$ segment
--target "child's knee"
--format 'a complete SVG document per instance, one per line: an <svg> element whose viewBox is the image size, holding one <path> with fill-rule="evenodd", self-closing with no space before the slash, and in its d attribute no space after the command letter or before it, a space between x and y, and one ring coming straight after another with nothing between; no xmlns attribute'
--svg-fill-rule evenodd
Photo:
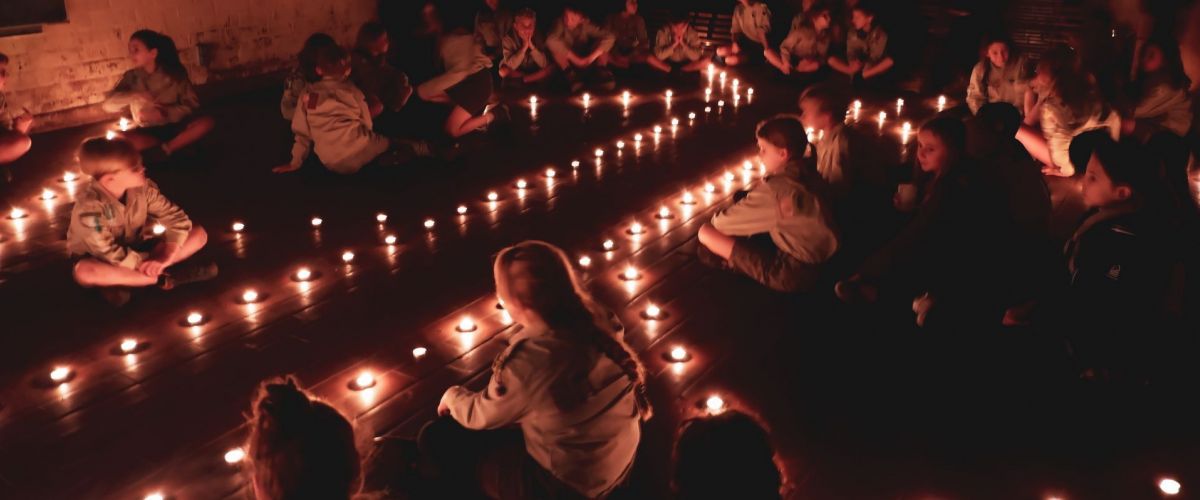
<svg viewBox="0 0 1200 500"><path fill-rule="evenodd" d="M75 263L72 270L72 274L74 279L79 285L87 287L93 285L96 281L96 268L95 263L87 259L83 259Z"/></svg>
<svg viewBox="0 0 1200 500"><path fill-rule="evenodd" d="M207 133L215 127L215 119L208 115L204 115L196 118L191 126L202 133Z"/></svg>
<svg viewBox="0 0 1200 500"><path fill-rule="evenodd" d="M188 238L194 242L198 248L206 245L208 237L207 232L202 226L196 225L190 230Z"/></svg>

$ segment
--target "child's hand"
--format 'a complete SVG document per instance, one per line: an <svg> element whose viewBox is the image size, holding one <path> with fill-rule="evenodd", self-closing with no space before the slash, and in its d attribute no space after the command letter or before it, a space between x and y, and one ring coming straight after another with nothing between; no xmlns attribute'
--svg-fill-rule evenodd
<svg viewBox="0 0 1200 500"><path fill-rule="evenodd" d="M156 260L147 260L138 265L138 271L149 277L157 277L161 275L166 266L166 263Z"/></svg>
<svg viewBox="0 0 1200 500"><path fill-rule="evenodd" d="M27 134L33 123L34 119L33 115L26 109L23 114L14 118L13 125L16 130L24 134Z"/></svg>
<svg viewBox="0 0 1200 500"><path fill-rule="evenodd" d="M858 73L863 70L864 66L863 62L859 60L855 60L849 63L849 67L852 73Z"/></svg>
<svg viewBox="0 0 1200 500"><path fill-rule="evenodd" d="M272 169L272 172L277 174L284 173L292 172L297 170L301 167L298 165L293 165L289 163L277 166Z"/></svg>

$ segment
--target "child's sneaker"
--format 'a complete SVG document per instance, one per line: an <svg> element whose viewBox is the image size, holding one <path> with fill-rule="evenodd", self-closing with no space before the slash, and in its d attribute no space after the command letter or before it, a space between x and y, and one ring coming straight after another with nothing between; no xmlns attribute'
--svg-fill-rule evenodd
<svg viewBox="0 0 1200 500"><path fill-rule="evenodd" d="M219 270L216 262L209 262L207 263L193 263L185 264L172 268L170 273L164 273L160 279L159 283L159 287L164 290L170 290L180 285L209 280L215 278L218 274Z"/></svg>
<svg viewBox="0 0 1200 500"><path fill-rule="evenodd" d="M121 307L128 303L131 299L131 290L127 287L112 286L99 288L98 292L105 301L115 307Z"/></svg>

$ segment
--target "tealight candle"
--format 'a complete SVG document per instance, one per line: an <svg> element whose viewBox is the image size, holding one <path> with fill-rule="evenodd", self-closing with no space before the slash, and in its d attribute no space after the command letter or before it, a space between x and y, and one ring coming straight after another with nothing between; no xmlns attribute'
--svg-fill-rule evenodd
<svg viewBox="0 0 1200 500"><path fill-rule="evenodd" d="M487 193L486 197L488 201L493 202L494 202L498 200L498 195L499 194L494 191Z"/></svg>
<svg viewBox="0 0 1200 500"><path fill-rule="evenodd" d="M723 100L719 100L718 102L718 106L719 108L723 108L725 105L725 101Z"/></svg>
<svg viewBox="0 0 1200 500"><path fill-rule="evenodd" d="M353 261L355 257L354 251L346 251L340 256L344 263L349 263Z"/></svg>
<svg viewBox="0 0 1200 500"><path fill-rule="evenodd" d="M244 222L238 221L234 221L236 222L233 222L231 227L233 231L233 232L238 233L242 232L244 230L245 226Z"/></svg>
<svg viewBox="0 0 1200 500"><path fill-rule="evenodd" d="M352 381L351 386L352 389L358 391L364 390L375 386L377 382L372 373L368 371L363 371Z"/></svg>
<svg viewBox="0 0 1200 500"><path fill-rule="evenodd" d="M294 277L297 281L308 281L312 279L313 275L312 271L306 267L301 267L295 272Z"/></svg>
<svg viewBox="0 0 1200 500"><path fill-rule="evenodd" d="M740 84L740 80L735 78L732 82L732 86L735 92L736 92Z"/></svg>
<svg viewBox="0 0 1200 500"><path fill-rule="evenodd" d="M689 112L688 116L689 120L694 120L696 117L696 113L694 112Z"/></svg>
<svg viewBox="0 0 1200 500"><path fill-rule="evenodd" d="M323 223L323 219L320 217L313 217L310 222L313 227L315 228L320 227Z"/></svg>
<svg viewBox="0 0 1200 500"><path fill-rule="evenodd" d="M199 312L193 311L186 316L185 320L188 325L195 326L200 324L204 321L204 316Z"/></svg>
<svg viewBox="0 0 1200 500"><path fill-rule="evenodd" d="M464 215L468 212L468 207L464 205L459 205L456 210L459 215Z"/></svg>
<svg viewBox="0 0 1200 500"><path fill-rule="evenodd" d="M592 261L590 257L586 255L584 255L579 258L578 262L581 267L589 267Z"/></svg>
<svg viewBox="0 0 1200 500"><path fill-rule="evenodd" d="M655 125L653 128L653 132L656 134L660 134L662 130L662 127L658 125Z"/></svg>
<svg viewBox="0 0 1200 500"><path fill-rule="evenodd" d="M423 357L427 354L427 348L423 347L417 347L412 350L412 354L415 359L419 359Z"/></svg>
<svg viewBox="0 0 1200 500"><path fill-rule="evenodd" d="M556 173L555 169L551 168L547 168L545 172L545 176L552 179L556 177Z"/></svg>
<svg viewBox="0 0 1200 500"><path fill-rule="evenodd" d="M164 500L165 498L163 494L158 492L157 492L146 495L143 500Z"/></svg>
<svg viewBox="0 0 1200 500"><path fill-rule="evenodd" d="M583 104L585 108L589 107L590 103L591 97L589 93L584 93L582 96Z"/></svg>
<svg viewBox="0 0 1200 500"><path fill-rule="evenodd" d="M258 301L259 297L258 292L252 289L247 289L242 294L241 298L244 303L253 303Z"/></svg>
<svg viewBox="0 0 1200 500"><path fill-rule="evenodd" d="M636 133L634 137L635 142L641 142L643 139L643 135L640 133Z"/></svg>
<svg viewBox="0 0 1200 500"><path fill-rule="evenodd" d="M625 268L621 275L622 279L630 281L640 279L641 276L640 273L634 266L630 265Z"/></svg>
<svg viewBox="0 0 1200 500"><path fill-rule="evenodd" d="M388 234L384 239L385 244L391 246L391 245L395 245L397 242L397 237L394 235Z"/></svg>
<svg viewBox="0 0 1200 500"><path fill-rule="evenodd" d="M46 200L51 200L57 197L57 196L52 190L48 189L43 189L39 199Z"/></svg>
<svg viewBox="0 0 1200 500"><path fill-rule="evenodd" d="M613 240L609 239L606 239L602 244L603 249L606 251L611 251L615 248L615 244Z"/></svg>
<svg viewBox="0 0 1200 500"><path fill-rule="evenodd" d="M137 340L128 338L123 340L119 346L119 348L122 353L129 354L133 352L138 348L139 344Z"/></svg>
<svg viewBox="0 0 1200 500"><path fill-rule="evenodd" d="M660 308L656 304L650 303L645 310L645 316L650 319L655 319L659 318L662 312Z"/></svg>
<svg viewBox="0 0 1200 500"><path fill-rule="evenodd" d="M705 89L705 94L706 98L712 95L713 89L710 87L709 87Z"/></svg>
<svg viewBox="0 0 1200 500"><path fill-rule="evenodd" d="M727 75L725 71L721 71L719 75L719 78L723 81L725 80Z"/></svg>
<svg viewBox="0 0 1200 500"><path fill-rule="evenodd" d="M685 205L693 205L697 203L694 197L690 191L684 191L682 195L681 203Z"/></svg>
<svg viewBox="0 0 1200 500"><path fill-rule="evenodd" d="M644 227L638 222L633 222L627 231L633 235L639 235L644 233L645 231Z"/></svg>
<svg viewBox="0 0 1200 500"><path fill-rule="evenodd" d="M598 158L603 157L604 153L603 149L599 148L596 148L594 152L594 156Z"/></svg>
<svg viewBox="0 0 1200 500"><path fill-rule="evenodd" d="M572 168L578 168L580 165L580 161L578 160L573 160L571 163Z"/></svg>
<svg viewBox="0 0 1200 500"><path fill-rule="evenodd" d="M618 140L616 143L616 147L619 149L623 149L625 146L625 144L623 140Z"/></svg>
<svg viewBox="0 0 1200 500"><path fill-rule="evenodd" d="M1159 481L1158 486L1161 492L1166 495L1171 496L1179 494L1181 490L1181 484L1176 480L1172 478L1164 478Z"/></svg>
<svg viewBox="0 0 1200 500"><path fill-rule="evenodd" d="M376 214L376 221L381 224L386 222L388 219L388 215L385 213L381 212Z"/></svg>
<svg viewBox="0 0 1200 500"><path fill-rule="evenodd" d="M631 92L627 90L622 92L622 99L626 101L630 100L631 96Z"/></svg>
<svg viewBox="0 0 1200 500"><path fill-rule="evenodd" d="M678 126L679 122L679 119L677 118L672 118L671 121L672 128Z"/></svg>
<svg viewBox="0 0 1200 500"><path fill-rule="evenodd" d="M816 137L815 136L815 128L811 127L807 127L806 130L807 142L811 143L815 142Z"/></svg>
<svg viewBox="0 0 1200 500"><path fill-rule="evenodd" d="M464 316L460 321L456 327L457 331L464 333L476 331L477 326L470 316Z"/></svg>
<svg viewBox="0 0 1200 500"><path fill-rule="evenodd" d="M105 136L106 140L110 141L115 139L116 137L116 132L110 130L106 132Z"/></svg>
<svg viewBox="0 0 1200 500"><path fill-rule="evenodd" d="M536 95L532 95L529 97L529 101L531 105L535 105L538 103L538 99Z"/></svg>
<svg viewBox="0 0 1200 500"><path fill-rule="evenodd" d="M10 212L8 218L14 220L21 219L27 217L27 213L23 209L19 208L13 208Z"/></svg>
<svg viewBox="0 0 1200 500"><path fill-rule="evenodd" d="M939 112L943 111L946 105L947 101L946 96L942 95L938 97L937 102L937 109Z"/></svg>
<svg viewBox="0 0 1200 500"><path fill-rule="evenodd" d="M676 346L671 350L669 355L672 361L677 362L683 362L687 360L689 356L687 352L684 348L680 346Z"/></svg>
<svg viewBox="0 0 1200 500"><path fill-rule="evenodd" d="M748 160L744 160L742 166L744 170L751 170L754 168L753 164L751 160L747 159Z"/></svg>
<svg viewBox="0 0 1200 500"><path fill-rule="evenodd" d="M60 366L55 368L51 371L49 375L51 380L56 383L62 383L66 381L70 376L71 372L70 368L64 366Z"/></svg>
<svg viewBox="0 0 1200 500"><path fill-rule="evenodd" d="M706 106L704 109L704 112L707 113L711 113L711 108L710 106Z"/></svg>
<svg viewBox="0 0 1200 500"><path fill-rule="evenodd" d="M71 171L65 171L62 178L63 182L73 182L78 179L78 175Z"/></svg>
<svg viewBox="0 0 1200 500"><path fill-rule="evenodd" d="M898 98L896 102L896 113L898 117L901 113L905 102L903 98Z"/></svg>
<svg viewBox="0 0 1200 500"><path fill-rule="evenodd" d="M862 107L862 102L859 100L854 100L852 104L853 109L857 111L861 109Z"/></svg>
<svg viewBox="0 0 1200 500"><path fill-rule="evenodd" d="M746 91L748 97L752 97L754 94L754 88L751 87L747 89L747 93Z"/></svg>
<svg viewBox="0 0 1200 500"><path fill-rule="evenodd" d="M161 235L165 233L166 229L162 224L156 224L152 227L152 231L154 235Z"/></svg>
<svg viewBox="0 0 1200 500"><path fill-rule="evenodd" d="M901 129L902 144L907 144L909 137L911 133L911 122L904 122Z"/></svg>
<svg viewBox="0 0 1200 500"><path fill-rule="evenodd" d="M130 124L130 120L124 117L119 118L118 126L119 130L123 131L128 131Z"/></svg>
<svg viewBox="0 0 1200 500"><path fill-rule="evenodd" d="M726 404L720 396L713 394L705 402L705 407L710 414L718 414L722 412L726 409Z"/></svg>
<svg viewBox="0 0 1200 500"><path fill-rule="evenodd" d="M715 191L715 185L710 182L705 184L704 188L705 192L710 193L716 192Z"/></svg>
<svg viewBox="0 0 1200 500"><path fill-rule="evenodd" d="M526 180L524 179L518 179L516 182L516 187L519 189L526 189L528 185Z"/></svg>
<svg viewBox="0 0 1200 500"><path fill-rule="evenodd" d="M223 457L225 462L231 465L239 463L245 458L245 451L241 447L237 447L226 451Z"/></svg>
<svg viewBox="0 0 1200 500"><path fill-rule="evenodd" d="M735 178L735 176L732 172L728 171L726 171L723 177L726 183L732 182Z"/></svg>
<svg viewBox="0 0 1200 500"><path fill-rule="evenodd" d="M435 220L431 218L424 220L424 227L427 229L433 229L435 225Z"/></svg>
<svg viewBox="0 0 1200 500"><path fill-rule="evenodd" d="M878 123L881 130L886 120L887 115L885 111L880 111L878 117Z"/></svg>
<svg viewBox="0 0 1200 500"><path fill-rule="evenodd" d="M673 217L673 215L669 209L665 206L661 206L658 212L657 217L660 219L669 219Z"/></svg>

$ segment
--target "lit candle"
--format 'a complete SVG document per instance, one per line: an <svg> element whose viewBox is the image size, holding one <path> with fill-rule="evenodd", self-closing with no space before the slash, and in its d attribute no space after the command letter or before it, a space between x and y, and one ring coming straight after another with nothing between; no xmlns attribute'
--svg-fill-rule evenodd
<svg viewBox="0 0 1200 500"><path fill-rule="evenodd" d="M937 111L940 112L944 110L947 101L945 96L943 95L942 95L938 97L937 104Z"/></svg>
<svg viewBox="0 0 1200 500"><path fill-rule="evenodd" d="M725 71L721 71L719 75L719 77L722 82L722 84L725 80L727 75Z"/></svg>
<svg viewBox="0 0 1200 500"><path fill-rule="evenodd" d="M852 114L853 120L857 122L859 119L860 113L862 106L862 102L859 100L854 100L852 107Z"/></svg>
<svg viewBox="0 0 1200 500"><path fill-rule="evenodd" d="M902 98L898 98L896 102L896 115L898 116L902 113L902 109L904 105L904 99Z"/></svg>
<svg viewBox="0 0 1200 500"><path fill-rule="evenodd" d="M753 89L752 87L747 89L747 95L748 97L752 97L754 94L754 87Z"/></svg>
<svg viewBox="0 0 1200 500"><path fill-rule="evenodd" d="M814 143L815 141L815 128L811 127L807 127L806 130L807 141L810 143Z"/></svg>
<svg viewBox="0 0 1200 500"><path fill-rule="evenodd" d="M528 185L526 180L522 178L523 179L518 179L516 182L516 187L519 189L526 189Z"/></svg>
<svg viewBox="0 0 1200 500"><path fill-rule="evenodd" d="M470 316L464 316L460 321L456 327L457 331L464 333L476 331L477 325L475 324Z"/></svg>
<svg viewBox="0 0 1200 500"><path fill-rule="evenodd" d="M719 108L723 108L725 105L725 101L723 100L719 100L718 102L718 106Z"/></svg>
<svg viewBox="0 0 1200 500"><path fill-rule="evenodd" d="M162 224L154 224L153 228L152 226L152 231L154 235L161 235L165 233L166 229Z"/></svg>
<svg viewBox="0 0 1200 500"><path fill-rule="evenodd" d="M78 179L78 175L71 171L65 171L62 178L63 182L67 182L68 183L73 182Z"/></svg>
<svg viewBox="0 0 1200 500"><path fill-rule="evenodd" d="M684 191L682 195L681 203L685 205L692 205L696 204L696 200L690 191Z"/></svg>
<svg viewBox="0 0 1200 500"><path fill-rule="evenodd" d="M577 169L580 165L580 161L578 160L573 160L571 163L571 165L573 169Z"/></svg>
<svg viewBox="0 0 1200 500"><path fill-rule="evenodd" d="M310 222L313 227L316 228L320 227L323 223L323 219L320 217L313 217Z"/></svg>
<svg viewBox="0 0 1200 500"><path fill-rule="evenodd" d="M650 319L658 319L662 312L660 308L656 304L651 303L647 307L644 312L646 317Z"/></svg>
<svg viewBox="0 0 1200 500"><path fill-rule="evenodd" d="M123 340L119 346L120 352L127 354L134 352L138 348L139 344L137 340L128 338Z"/></svg>
<svg viewBox="0 0 1200 500"><path fill-rule="evenodd" d="M297 281L307 281L311 280L313 275L311 270L306 267L301 267L295 272L294 277Z"/></svg>
<svg viewBox="0 0 1200 500"><path fill-rule="evenodd" d="M185 319L187 324L194 326L201 324L204 320L204 316L199 312L193 311L188 314Z"/></svg>
<svg viewBox="0 0 1200 500"><path fill-rule="evenodd" d="M622 93L623 107L628 108L630 101L630 93L629 91L625 91Z"/></svg>
<svg viewBox="0 0 1200 500"><path fill-rule="evenodd" d="M583 104L585 108L585 109L589 107L590 107L590 103L591 97L589 93L584 93L582 96Z"/></svg>
<svg viewBox="0 0 1200 500"><path fill-rule="evenodd" d="M641 277L640 273L634 266L630 265L625 268L621 275L623 279L628 281L637 280Z"/></svg>
<svg viewBox="0 0 1200 500"><path fill-rule="evenodd" d="M130 120L124 117L119 118L118 127L121 132L128 131L130 124Z"/></svg>
<svg viewBox="0 0 1200 500"><path fill-rule="evenodd" d="M655 125L653 128L653 132L656 134L660 134L662 130L662 127L658 125Z"/></svg>
<svg viewBox="0 0 1200 500"><path fill-rule="evenodd" d="M534 106L538 103L538 99L536 95L530 95L529 100L530 104Z"/></svg>
<svg viewBox="0 0 1200 500"><path fill-rule="evenodd" d="M435 225L435 220L431 218L424 220L424 227L427 229L433 229Z"/></svg>
<svg viewBox="0 0 1200 500"><path fill-rule="evenodd" d="M669 209L665 206L661 206L659 212L658 210L657 218L662 219L668 219L673 218L673 215Z"/></svg>
<svg viewBox="0 0 1200 500"><path fill-rule="evenodd" d="M677 362L685 362L688 358L688 353L684 348L680 346L675 346L670 352L670 357L672 361Z"/></svg>
<svg viewBox="0 0 1200 500"><path fill-rule="evenodd" d="M736 93L740 83L739 79L734 78L732 82L732 87L735 93Z"/></svg>
<svg viewBox="0 0 1200 500"><path fill-rule="evenodd" d="M395 245L397 241L397 237L394 235L388 234L384 239L385 244L391 246L391 245Z"/></svg>
<svg viewBox="0 0 1200 500"><path fill-rule="evenodd" d="M643 138L643 135L640 133L636 133L634 137L635 142L641 142Z"/></svg>
<svg viewBox="0 0 1200 500"><path fill-rule="evenodd" d="M245 452L241 447L237 447L226 451L223 457L225 462L231 465L239 463L245 458Z"/></svg>
<svg viewBox="0 0 1200 500"><path fill-rule="evenodd" d="M710 182L705 184L704 188L705 192L710 193L716 192L715 191L715 185Z"/></svg>
<svg viewBox="0 0 1200 500"><path fill-rule="evenodd" d="M498 193L494 191L490 192L486 195L487 200L491 202L494 202L498 200Z"/></svg>
<svg viewBox="0 0 1200 500"><path fill-rule="evenodd" d="M677 127L679 123L679 119L677 118L672 118L671 121L671 126L673 127Z"/></svg>
<svg viewBox="0 0 1200 500"><path fill-rule="evenodd" d="M902 125L901 132L902 140L902 144L907 144L911 131L911 123L906 121Z"/></svg>
<svg viewBox="0 0 1200 500"><path fill-rule="evenodd" d="M732 172L728 171L726 171L723 177L725 182L728 183L732 182L735 178L735 176Z"/></svg>
<svg viewBox="0 0 1200 500"><path fill-rule="evenodd" d="M722 412L726 409L726 404L722 398L718 395L714 394L709 397L705 402L705 407L710 414L718 414Z"/></svg>
<svg viewBox="0 0 1200 500"><path fill-rule="evenodd" d="M388 219L388 215L385 213L380 212L376 214L376 218L377 222L381 224L385 223Z"/></svg>
<svg viewBox="0 0 1200 500"><path fill-rule="evenodd" d="M116 132L110 130L106 132L105 136L106 140L110 141L115 139L116 137Z"/></svg>
<svg viewBox="0 0 1200 500"><path fill-rule="evenodd" d="M351 385L351 389L358 391L364 390L375 386L377 382L372 373L368 371L363 371L354 379Z"/></svg>
<svg viewBox="0 0 1200 500"><path fill-rule="evenodd" d="M885 111L880 111L878 117L878 125L881 130L886 120L887 115Z"/></svg>
<svg viewBox="0 0 1200 500"><path fill-rule="evenodd" d="M244 230L245 226L244 222L238 221L234 221L232 224L231 229L232 227L233 232L238 233L242 232Z"/></svg>
<svg viewBox="0 0 1200 500"><path fill-rule="evenodd" d="M241 298L244 303L252 303L257 302L259 298L259 293L252 289L248 289L243 292Z"/></svg>
<svg viewBox="0 0 1200 500"><path fill-rule="evenodd" d="M72 372L69 367L61 366L55 368L51 371L49 375L51 380L56 383L62 383L66 381L70 376Z"/></svg>
<svg viewBox="0 0 1200 500"><path fill-rule="evenodd" d="M609 239L606 239L602 244L603 249L606 251L611 251L615 248L615 244L613 240Z"/></svg>
<svg viewBox="0 0 1200 500"><path fill-rule="evenodd" d="M690 112L688 115L689 120L694 120L696 117L696 113L694 112Z"/></svg>
<svg viewBox="0 0 1200 500"><path fill-rule="evenodd" d="M745 161L744 159L742 166L744 170L752 170L754 167L752 161L748 159L746 159Z"/></svg>
<svg viewBox="0 0 1200 500"><path fill-rule="evenodd" d="M595 157L599 158L603 156L604 154L604 150L600 148L596 148L594 152Z"/></svg>
<svg viewBox="0 0 1200 500"><path fill-rule="evenodd" d="M354 260L355 256L354 252L347 250L341 255L341 259L346 263L350 263Z"/></svg>
<svg viewBox="0 0 1200 500"><path fill-rule="evenodd" d="M628 230L629 234L635 235L639 235L644 233L645 231L644 227L638 222L633 222Z"/></svg>
<svg viewBox="0 0 1200 500"><path fill-rule="evenodd" d="M464 205L459 205L456 210L459 215L464 215L468 212L468 207Z"/></svg>
<svg viewBox="0 0 1200 500"><path fill-rule="evenodd" d="M40 194L40 199L45 200L51 200L56 198L56 194L52 190L48 189L43 189L41 196Z"/></svg>
<svg viewBox="0 0 1200 500"><path fill-rule="evenodd" d="M706 102L710 99L713 92L713 88L709 87L705 89L705 98Z"/></svg>
<svg viewBox="0 0 1200 500"><path fill-rule="evenodd" d="M415 359L419 359L423 357L427 354L427 348L423 347L417 347L412 350L412 354Z"/></svg>
<svg viewBox="0 0 1200 500"><path fill-rule="evenodd" d="M704 109L704 112L707 113L711 113L711 109L712 110L710 106L706 106Z"/></svg>
<svg viewBox="0 0 1200 500"><path fill-rule="evenodd" d="M551 168L547 168L545 172L545 176L548 178L552 179L556 177L556 173L555 169Z"/></svg>
<svg viewBox="0 0 1200 500"><path fill-rule="evenodd" d="M580 266L585 268L590 266L591 262L592 261L590 257L586 255L580 257L578 261Z"/></svg>
<svg viewBox="0 0 1200 500"><path fill-rule="evenodd" d="M623 140L618 140L616 143L616 147L619 149L623 149L625 146L625 144Z"/></svg>
<svg viewBox="0 0 1200 500"><path fill-rule="evenodd" d="M14 207L10 212L8 218L14 220L25 218L27 214L23 209Z"/></svg>
<svg viewBox="0 0 1200 500"><path fill-rule="evenodd" d="M143 500L164 500L165 498L163 494L159 492L157 492L146 495Z"/></svg>
<svg viewBox="0 0 1200 500"><path fill-rule="evenodd" d="M668 100L672 98L673 96L673 91L669 89L665 91L665 96Z"/></svg>
<svg viewBox="0 0 1200 500"><path fill-rule="evenodd" d="M1172 478L1164 478L1159 481L1158 486L1162 493L1168 496L1178 495L1181 490L1181 484L1176 480Z"/></svg>

